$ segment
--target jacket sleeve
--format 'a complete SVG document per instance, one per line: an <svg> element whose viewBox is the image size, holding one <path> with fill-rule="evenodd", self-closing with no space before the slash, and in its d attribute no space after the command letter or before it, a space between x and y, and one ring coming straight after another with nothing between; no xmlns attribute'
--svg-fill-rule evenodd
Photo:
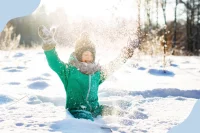
<svg viewBox="0 0 200 133"><path fill-rule="evenodd" d="M45 50L44 52L46 56L47 61L51 69L57 73L65 87L67 86L67 84L69 72L68 64L66 64L60 60L54 47L53 49L49 50Z"/></svg>

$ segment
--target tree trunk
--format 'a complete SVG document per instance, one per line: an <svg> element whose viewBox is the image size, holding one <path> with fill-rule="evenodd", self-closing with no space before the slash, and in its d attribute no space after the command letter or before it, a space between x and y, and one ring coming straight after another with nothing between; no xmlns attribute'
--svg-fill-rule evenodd
<svg viewBox="0 0 200 133"><path fill-rule="evenodd" d="M140 14L141 4L141 0L137 0L138 8L138 20L137 33L137 37L139 42L138 42L140 45L141 41L141 27Z"/></svg>
<svg viewBox="0 0 200 133"><path fill-rule="evenodd" d="M156 0L156 28L158 28L158 0Z"/></svg>
<svg viewBox="0 0 200 133"><path fill-rule="evenodd" d="M198 47L197 47L199 51L200 48L200 38L199 40L200 36L200 32L199 34L200 30L200 6L198 8L197 24L197 37L198 43L197 41ZM199 2L198 0L198 4L199 6L200 4L200 0Z"/></svg>
<svg viewBox="0 0 200 133"><path fill-rule="evenodd" d="M186 28L187 32L186 30L187 33L187 37L186 35L187 39L187 50L191 51L190 38L190 11L187 7L186 11L187 9L187 21ZM188 6L188 2L187 0L187 4Z"/></svg>
<svg viewBox="0 0 200 133"><path fill-rule="evenodd" d="M150 0L144 0L146 1L146 5L145 9L146 7L146 12L148 25L147 28L148 26L148 31L149 33L151 28L151 24L150 11Z"/></svg>
<svg viewBox="0 0 200 133"><path fill-rule="evenodd" d="M164 20L165 26L167 24L166 19L166 0L162 0L161 4L163 12Z"/></svg>
<svg viewBox="0 0 200 133"><path fill-rule="evenodd" d="M195 16L194 15L195 11L194 6L195 8L195 2L194 1L196 0L191 0L192 4L192 8L193 7L191 11L191 31L190 35L191 33L192 45L192 52L195 52L196 48L195 46L196 44L196 38L195 35L196 37L195 33L196 35L195 28Z"/></svg>
<svg viewBox="0 0 200 133"><path fill-rule="evenodd" d="M167 40L166 31L167 27L166 16L166 0L162 0L161 4L163 12L164 20L165 24L164 31L164 43L163 50L164 54L163 61L163 65L164 69L166 66L166 54ZM166 72L165 70L163 71Z"/></svg>
<svg viewBox="0 0 200 133"><path fill-rule="evenodd" d="M174 17L175 15L174 20L174 33L173 40L172 49L175 47L176 43L176 31L177 21L176 23L177 19L177 0L176 1L175 8Z"/></svg>

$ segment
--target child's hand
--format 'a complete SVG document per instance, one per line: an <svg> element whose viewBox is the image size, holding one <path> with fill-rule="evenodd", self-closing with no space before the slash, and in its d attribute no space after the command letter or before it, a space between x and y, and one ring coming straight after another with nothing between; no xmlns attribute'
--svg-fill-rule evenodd
<svg viewBox="0 0 200 133"><path fill-rule="evenodd" d="M139 42L136 40L131 40L129 39L128 45L122 49L122 57L125 59L131 58L133 56L134 52L135 49L138 48L139 48Z"/></svg>
<svg viewBox="0 0 200 133"><path fill-rule="evenodd" d="M49 50L53 49L56 45L56 41L54 39L55 29L51 30L48 30L45 26L41 26L39 27L38 28L38 34L40 37L44 42L43 46L42 46L44 50Z"/></svg>
<svg viewBox="0 0 200 133"><path fill-rule="evenodd" d="M128 43L128 47L129 47L134 50L134 49L139 48L139 40L138 39L134 40L129 39Z"/></svg>
<svg viewBox="0 0 200 133"><path fill-rule="evenodd" d="M54 38L55 30L49 31L51 30L48 30L45 26L41 25L43 26L38 27L38 35L39 35L42 40L43 38L43 41L46 41Z"/></svg>
<svg viewBox="0 0 200 133"><path fill-rule="evenodd" d="M134 53L134 49L132 47L126 46L128 47L124 47L122 50L122 53L121 54L122 58L127 59L132 57Z"/></svg>

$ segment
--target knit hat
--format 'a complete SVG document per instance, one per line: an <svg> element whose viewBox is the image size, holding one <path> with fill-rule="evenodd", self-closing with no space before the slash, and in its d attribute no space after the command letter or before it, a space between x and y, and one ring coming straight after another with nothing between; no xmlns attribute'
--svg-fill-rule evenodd
<svg viewBox="0 0 200 133"><path fill-rule="evenodd" d="M83 32L80 37L75 43L75 55L78 60L81 61L83 52L88 51L90 51L92 53L93 57L93 63L95 60L96 51L95 46L89 38L89 34L87 32Z"/></svg>

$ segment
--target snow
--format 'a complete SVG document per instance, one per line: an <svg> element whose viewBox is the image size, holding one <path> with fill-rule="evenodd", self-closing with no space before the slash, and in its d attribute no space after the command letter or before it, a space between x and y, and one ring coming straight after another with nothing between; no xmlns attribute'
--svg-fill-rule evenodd
<svg viewBox="0 0 200 133"><path fill-rule="evenodd" d="M0 51L0 126L0 132L31 133L47 133L51 132L60 133L92 133L96 132L102 133L103 131L99 129L99 125L109 126L115 133L139 133L143 132L154 133L162 133L167 132L175 126L183 122L189 115L194 105L200 97L200 57L193 56L191 57L178 56L180 57L171 56L167 56L167 62L166 73L163 73L162 60L162 56L155 56L153 57L140 54L136 54L124 65L118 70L101 85L99 89L99 99L101 104L111 105L122 110L123 114L117 115L114 111L112 116L105 116L96 118L94 123L88 120L80 120L72 118L69 113L65 110L65 92L62 84L58 77L49 67L42 49L22 50L12 51ZM110 50L105 52L104 49L99 49L97 55L97 59L102 64L106 64L117 56L119 49L114 51ZM71 48L66 48L57 50L62 60L66 62L72 50Z"/></svg>

